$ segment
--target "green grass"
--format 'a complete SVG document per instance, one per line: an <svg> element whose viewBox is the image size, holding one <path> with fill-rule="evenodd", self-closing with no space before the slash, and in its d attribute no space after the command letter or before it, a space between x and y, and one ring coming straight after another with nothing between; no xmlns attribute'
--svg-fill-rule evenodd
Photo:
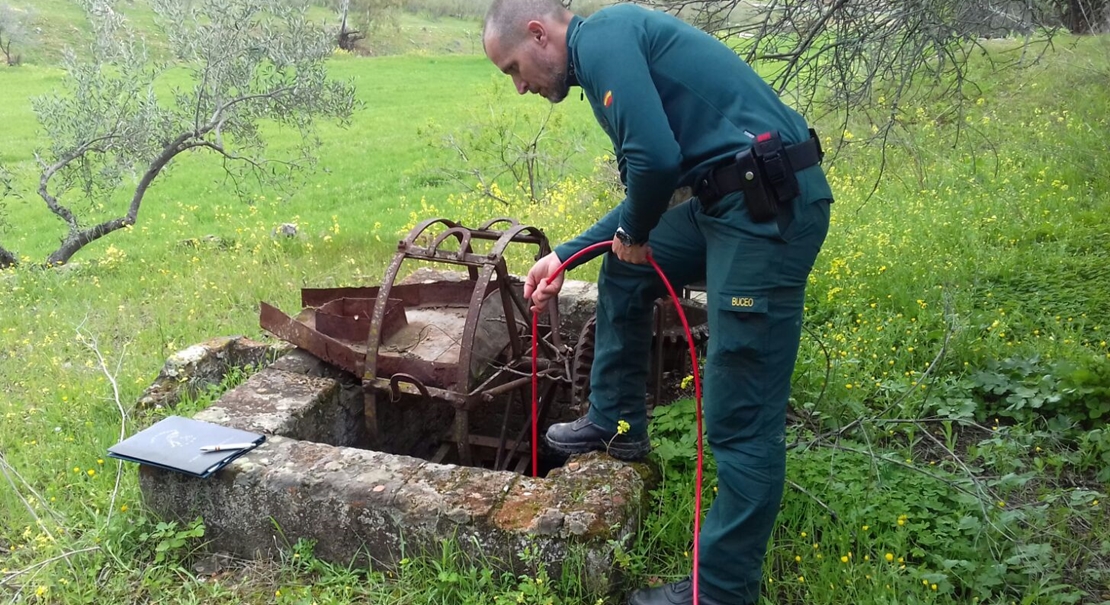
<svg viewBox="0 0 1110 605"><path fill-rule="evenodd" d="M402 12L394 16L393 22L372 33L359 43L362 52L373 55L416 54L442 55L447 54L481 54L480 24L473 20L460 18L448 15L440 16L433 16L423 13Z"/></svg>
<svg viewBox="0 0 1110 605"><path fill-rule="evenodd" d="M468 10L458 10L446 3L432 0L410 10L398 11L360 43L361 52L374 55L423 54L481 53L480 26L469 3L463 3ZM91 40L91 33L83 8L74 0L13 0L7 3L26 16L25 22L30 33L29 43L12 48L14 52L21 55L24 64L44 66L57 64L66 50L80 49ZM131 27L141 34L157 57L166 52L166 42L149 2L118 2L116 9L126 16ZM309 8L310 19L337 27L339 22L336 12L319 3Z"/></svg>
<svg viewBox="0 0 1110 605"><path fill-rule="evenodd" d="M13 49L21 54L24 62L36 65L48 65L57 63L66 49L77 49L91 41L91 35L84 11L79 3L73 0L14 0L7 3L17 10L26 11L28 29L31 33L30 44L21 49ZM151 32L155 30L155 15L148 2L120 2L116 8L127 17L131 24L140 31ZM157 49L163 46L158 37L147 37L153 48Z"/></svg>
<svg viewBox="0 0 1110 605"><path fill-rule="evenodd" d="M944 123L947 104L903 108L881 187L869 197L880 163L879 149L861 143L870 125L852 124L853 138L830 174L837 196L833 227L809 287L809 315L795 385L795 412L804 420L791 428L790 478L807 492L788 487L766 568L769 603L1094 603L1105 599L1107 546L1098 541L1110 528L1104 503L1110 446L1097 418L1072 423L1110 382L1108 346L1110 163L1103 138L1109 125L1110 39L1090 38L1058 46L1043 65L1021 73L993 75L983 66L983 101L972 98L959 143ZM239 334L258 337L257 301L295 309L300 286L378 285L400 231L415 219L438 214L475 220L507 210L464 194L434 171L455 161L440 145L440 135L502 111L542 112L543 101L512 95L507 81L463 43L460 54L445 56L443 41L466 39L467 23L405 15L401 20L432 39L403 57L334 57L329 66L335 76L352 80L364 105L348 128L321 125L318 167L289 191L246 189L246 200L234 195L211 156L186 156L151 188L136 226L92 244L59 271L34 268L56 245L63 227L34 196L35 150L44 146L27 99L55 91L63 73L45 62L2 71L6 102L0 105L0 162L14 170L22 199L8 199L0 242L31 261L0 274L0 451L16 489L0 480L0 593L16 602L443 603L544 602L548 595L565 603L593 601L571 578L555 584L498 575L452 551L417 553L398 571L350 568L317 561L308 544L291 545L283 562L234 566L203 582L194 575L201 540L187 526L158 525L140 503L135 471L104 458L122 429L113 380L131 432L165 414L130 409L170 353L212 336ZM666 473L637 546L622 562L633 584L684 575L690 539L690 403L657 416L653 432ZM592 196L611 192L590 174L606 143L586 105L574 97L557 107L559 137L579 127L589 133L574 174L558 182L546 207L516 205L510 212L548 229L554 239L569 237L598 211ZM861 417L870 419L843 439L812 442L815 435ZM68 3L35 4L62 24L80 21ZM274 239L271 230L285 221L300 225L297 239ZM272 131L276 150L292 145L291 134ZM211 392L181 409L200 409L216 396ZM182 243L208 234L220 240L198 246ZM1059 401L1037 399L1045 389Z"/></svg>

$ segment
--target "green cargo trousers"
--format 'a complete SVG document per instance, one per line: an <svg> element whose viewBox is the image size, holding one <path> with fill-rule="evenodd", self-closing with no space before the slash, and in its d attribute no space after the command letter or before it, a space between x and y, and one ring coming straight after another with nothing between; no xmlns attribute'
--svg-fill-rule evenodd
<svg viewBox="0 0 1110 605"><path fill-rule="evenodd" d="M703 379L703 409L708 442L718 466L718 493L701 529L699 582L702 593L723 603L754 604L758 600L764 554L780 504L785 478L785 413L799 344L806 282L828 230L831 199L812 199L802 178L802 192L776 222L753 223L744 206L742 193L732 193L706 209L694 198L667 211L649 237L653 256L675 288L705 278L707 284L709 339ZM626 263L606 253L599 280L595 358L591 376L590 421L612 431L620 419L629 422L632 436L646 431L645 388L649 371L653 301L668 294L651 266Z"/></svg>

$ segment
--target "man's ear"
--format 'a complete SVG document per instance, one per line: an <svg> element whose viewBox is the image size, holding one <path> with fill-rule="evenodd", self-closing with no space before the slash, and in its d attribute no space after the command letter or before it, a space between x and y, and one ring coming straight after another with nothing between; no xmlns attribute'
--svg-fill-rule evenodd
<svg viewBox="0 0 1110 605"><path fill-rule="evenodd" d="M546 45L549 40L545 25L540 21L536 20L528 21L527 28L529 39L539 43L543 46Z"/></svg>

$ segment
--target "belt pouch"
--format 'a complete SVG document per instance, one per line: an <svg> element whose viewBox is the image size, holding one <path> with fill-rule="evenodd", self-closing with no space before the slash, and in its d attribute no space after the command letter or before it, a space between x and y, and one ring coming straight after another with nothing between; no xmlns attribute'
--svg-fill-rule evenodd
<svg viewBox="0 0 1110 605"><path fill-rule="evenodd" d="M765 185L763 176L751 151L747 150L736 155L736 165L738 171L746 205L749 215L754 222L761 223L775 219L777 215L777 204L768 194L768 189Z"/></svg>
<svg viewBox="0 0 1110 605"><path fill-rule="evenodd" d="M764 180L764 185L778 203L788 203L800 194L800 190L794 167L777 131L771 131L758 136L752 148L759 171Z"/></svg>

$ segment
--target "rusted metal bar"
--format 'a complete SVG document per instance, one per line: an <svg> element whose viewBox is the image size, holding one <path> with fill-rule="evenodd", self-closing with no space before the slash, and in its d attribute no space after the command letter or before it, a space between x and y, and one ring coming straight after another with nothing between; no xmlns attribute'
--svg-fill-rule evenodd
<svg viewBox="0 0 1110 605"><path fill-rule="evenodd" d="M475 446L489 448L491 449L497 447L499 442L497 438L481 435L470 435L469 440L470 444ZM507 444L514 448L525 447L530 447L530 441L517 442L509 441Z"/></svg>
<svg viewBox="0 0 1110 605"><path fill-rule="evenodd" d="M405 257L403 254L396 254L386 272L386 276L375 300L375 304L367 339L363 376L363 380L372 380L377 376L379 348L381 343L381 331L390 290L395 280L401 265Z"/></svg>
<svg viewBox="0 0 1110 605"><path fill-rule="evenodd" d="M655 312L653 317L655 338L651 372L651 383L653 391L653 405L659 405L661 401L663 377L663 345L665 338L663 334L666 308L664 305L668 302L664 299L655 300Z"/></svg>
<svg viewBox="0 0 1110 605"><path fill-rule="evenodd" d="M424 389L431 398L443 401L458 409L466 408L470 404L471 400L464 395L457 392L424 385ZM392 396L393 392L391 384L391 379L375 379L364 383L365 387ZM416 394L424 395L418 390ZM400 392L404 392L403 388Z"/></svg>
<svg viewBox="0 0 1110 605"><path fill-rule="evenodd" d="M511 415L511 410L514 400L514 392L510 391L505 406L499 435L493 469L500 468L505 451L507 436L509 419Z"/></svg>
<svg viewBox="0 0 1110 605"><path fill-rule="evenodd" d="M457 446L459 457L459 463L467 466L472 465L472 454L470 444L469 421L469 412L464 408L460 409L456 409L454 421L453 436Z"/></svg>
<svg viewBox="0 0 1110 605"><path fill-rule="evenodd" d="M476 288L471 297L459 351L457 372L455 384L462 390L467 390L471 371L471 362L474 339L478 327L482 304L485 299L484 292ZM495 266L484 266L480 271L478 283L489 283L495 269Z"/></svg>
<svg viewBox="0 0 1110 605"><path fill-rule="evenodd" d="M304 323L288 316L263 301L260 305L260 327L283 339L298 345L323 360L358 375L362 374L363 356L341 341L313 330Z"/></svg>
<svg viewBox="0 0 1110 605"><path fill-rule="evenodd" d="M531 376L526 376L486 390L480 394L483 401L491 402L497 396L502 394L531 384ZM539 373L539 378L552 379L549 373Z"/></svg>
<svg viewBox="0 0 1110 605"><path fill-rule="evenodd" d="M401 373L395 373L390 378L389 383L391 402L395 403L400 401L402 391L401 384L409 384L416 388L419 394L426 400L432 399L430 393L427 387L416 378L410 375Z"/></svg>
<svg viewBox="0 0 1110 605"><path fill-rule="evenodd" d="M440 445L437 451L429 461L438 464L443 462L450 451L451 447L449 443L444 443Z"/></svg>
<svg viewBox="0 0 1110 605"><path fill-rule="evenodd" d="M546 413L549 401L549 397L557 383L552 381L547 383L543 388L544 389L538 398L537 404L538 408L537 419L540 424L542 424L542 419L546 417ZM531 417L529 415L514 441L517 443L522 443L526 435L530 432L532 424ZM519 452L514 448L505 459L511 459L511 456Z"/></svg>
<svg viewBox="0 0 1110 605"><path fill-rule="evenodd" d="M497 267L496 280L501 297L501 302L508 334L511 353L511 358L519 358L523 353L523 348L520 333L517 328L511 292L513 288L509 281L507 269L502 261Z"/></svg>

